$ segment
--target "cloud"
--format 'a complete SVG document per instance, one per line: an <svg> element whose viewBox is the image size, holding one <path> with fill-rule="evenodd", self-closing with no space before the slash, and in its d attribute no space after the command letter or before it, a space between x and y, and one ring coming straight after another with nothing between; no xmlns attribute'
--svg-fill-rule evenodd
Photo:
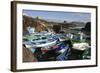
<svg viewBox="0 0 100 73"><path fill-rule="evenodd" d="M27 13L22 13L22 15L29 16Z"/></svg>

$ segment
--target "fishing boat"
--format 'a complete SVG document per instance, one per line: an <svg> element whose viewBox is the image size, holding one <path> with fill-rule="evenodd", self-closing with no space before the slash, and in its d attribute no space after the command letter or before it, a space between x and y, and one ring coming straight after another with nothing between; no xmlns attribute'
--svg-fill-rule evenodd
<svg viewBox="0 0 100 73"><path fill-rule="evenodd" d="M35 47L35 48L39 47L43 47L52 46L56 44L57 40L51 37L53 36L50 36L50 33L35 33L33 34L24 36L23 39L23 44L27 45L25 46L29 48L30 47Z"/></svg>

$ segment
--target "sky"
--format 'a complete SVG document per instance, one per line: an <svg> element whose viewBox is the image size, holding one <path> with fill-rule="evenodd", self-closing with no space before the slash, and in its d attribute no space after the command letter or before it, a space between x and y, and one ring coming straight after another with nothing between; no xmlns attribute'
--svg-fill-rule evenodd
<svg viewBox="0 0 100 73"><path fill-rule="evenodd" d="M82 13L78 12L68 12L54 11L45 11L31 10L23 10L23 15L32 16L30 17L36 18L37 16L41 18L41 19L50 20L48 21L53 21L64 22L62 21L73 22L73 21L76 22L89 22L91 19L91 14L89 13L84 13L80 12Z"/></svg>

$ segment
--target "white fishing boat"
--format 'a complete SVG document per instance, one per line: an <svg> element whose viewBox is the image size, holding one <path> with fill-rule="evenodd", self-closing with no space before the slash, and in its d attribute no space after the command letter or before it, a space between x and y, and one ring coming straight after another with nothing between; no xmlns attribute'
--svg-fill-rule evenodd
<svg viewBox="0 0 100 73"><path fill-rule="evenodd" d="M48 39L44 40L40 40L36 41L29 42L31 41L23 42L23 44L25 44L27 48L30 48L35 47L33 48L42 47L47 47L52 46L56 44L57 40L55 40L51 39L51 41Z"/></svg>
<svg viewBox="0 0 100 73"><path fill-rule="evenodd" d="M30 35L24 36L24 39L27 39L29 41L23 41L23 44L25 44L27 48L35 47L33 48L40 47L45 47L52 46L56 44L57 40L52 38L50 35L50 33L42 32L44 33L35 33Z"/></svg>

